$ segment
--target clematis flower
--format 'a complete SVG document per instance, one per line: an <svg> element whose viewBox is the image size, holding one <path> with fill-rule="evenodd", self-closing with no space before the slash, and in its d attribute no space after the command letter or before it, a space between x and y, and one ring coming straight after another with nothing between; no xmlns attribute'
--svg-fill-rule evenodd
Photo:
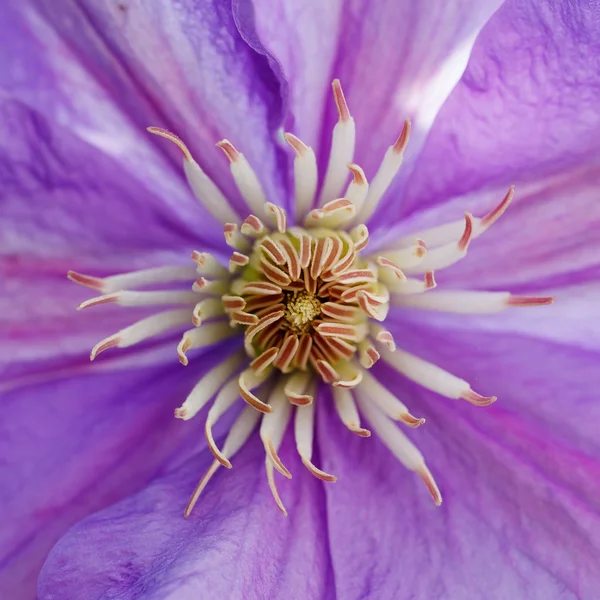
<svg viewBox="0 0 600 600"><path fill-rule="evenodd" d="M301 3L187 1L146 4L84 2L57 8L42 2L10 3L4 10L1 75L2 213L2 395L2 596L18 598L216 598L596 597L595 555L598 551L596 405L598 327L593 314L600 212L595 203L598 184L598 8L549 3L399 2ZM94 299L64 277L96 290Z"/></svg>

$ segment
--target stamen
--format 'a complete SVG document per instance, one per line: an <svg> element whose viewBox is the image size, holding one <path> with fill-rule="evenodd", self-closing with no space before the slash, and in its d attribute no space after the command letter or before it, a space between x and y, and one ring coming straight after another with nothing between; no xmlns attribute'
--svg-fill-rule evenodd
<svg viewBox="0 0 600 600"><path fill-rule="evenodd" d="M143 319L121 330L98 343L92 350L90 356L90 360L94 360L98 354L110 348L115 347L124 348L138 343L144 340L162 333L170 329L182 326L190 322L190 309L176 309L162 312Z"/></svg>
<svg viewBox="0 0 600 600"><path fill-rule="evenodd" d="M389 259L383 256L379 256L377 259L377 264L381 266L386 269L388 269L394 274L395 278L405 282L406 277L400 267L395 263Z"/></svg>
<svg viewBox="0 0 600 600"><path fill-rule="evenodd" d="M272 407L258 399L251 391L255 389L269 377L271 370L260 373L255 373L253 369L249 368L242 372L238 378L238 382L242 399L255 409L262 413L269 413L273 410Z"/></svg>
<svg viewBox="0 0 600 600"><path fill-rule="evenodd" d="M375 363L379 360L380 356L379 352L375 348L369 340L365 339L360 342L358 347L359 351L359 362L365 369L369 369L373 367Z"/></svg>
<svg viewBox="0 0 600 600"><path fill-rule="evenodd" d="M350 231L350 236L354 243L354 248L356 252L360 252L367 246L369 238L369 232L367 227L363 224L357 226Z"/></svg>
<svg viewBox="0 0 600 600"><path fill-rule="evenodd" d="M332 382L333 386L348 389L353 389L361 383L364 371L352 362L344 361L337 364L335 368L338 374L338 378Z"/></svg>
<svg viewBox="0 0 600 600"><path fill-rule="evenodd" d="M353 325L344 324L329 322L322 322L317 324L315 328L320 334L326 337L331 336L355 342L359 341L359 336L356 327Z"/></svg>
<svg viewBox="0 0 600 600"><path fill-rule="evenodd" d="M296 152L296 157L294 161L295 203L295 216L296 222L301 222L304 217L309 211L314 201L317 185L318 175L316 158L313 149L303 143L296 137L290 133L285 133L284 138Z"/></svg>
<svg viewBox="0 0 600 600"><path fill-rule="evenodd" d="M394 298L394 303L427 310L468 314L481 314L496 313L511 307L523 307L548 305L554 303L554 297L533 297L513 296L508 292L463 291L449 290L447 291L439 291L421 296L405 296Z"/></svg>
<svg viewBox="0 0 600 600"><path fill-rule="evenodd" d="M87 275L80 274L73 271L68 271L67 277L74 282L106 294L127 289L134 289L159 284L183 281L193 281L196 277L196 272L195 268L188 266L169 266L146 269L132 272L104 278L100 278Z"/></svg>
<svg viewBox="0 0 600 600"><path fill-rule="evenodd" d="M487 229L502 216L510 204L514 196L515 186L512 185L505 196L498 206L497 206L489 213L480 220L479 234Z"/></svg>
<svg viewBox="0 0 600 600"><path fill-rule="evenodd" d="M277 243L271 237L266 237L261 241L260 248L268 258L270 258L274 263L278 265L282 265L286 262L286 258L282 250Z"/></svg>
<svg viewBox="0 0 600 600"><path fill-rule="evenodd" d="M272 347L264 352L250 363L250 367L259 375L265 371L274 361L279 353L279 349L276 347Z"/></svg>
<svg viewBox="0 0 600 600"><path fill-rule="evenodd" d="M217 143L217 146L223 150L230 162L230 169L238 190L246 202L251 212L256 214L260 213L266 202L266 197L262 187L256 174L242 153L238 152L232 144L227 140L223 140Z"/></svg>
<svg viewBox="0 0 600 600"><path fill-rule="evenodd" d="M369 430L361 427L359 414L356 407L352 393L347 389L339 388L332 388L335 408L342 423L352 432L362 437L368 437L372 434Z"/></svg>
<svg viewBox="0 0 600 600"><path fill-rule="evenodd" d="M229 272L233 273L248 264L250 259L247 255L237 252L233 252L230 258L229 265Z"/></svg>
<svg viewBox="0 0 600 600"><path fill-rule="evenodd" d="M291 280L295 281L299 279L301 275L301 268L300 257L296 249L290 240L286 237L279 241L279 245L285 256L286 262Z"/></svg>
<svg viewBox="0 0 600 600"><path fill-rule="evenodd" d="M406 278L405 281L392 283L388 282L387 283L389 290L392 294L398 294L404 297L413 295L422 294L426 291L433 289L437 286L433 271L427 271L424 276L423 280L419 280L412 278ZM404 299L399 299L393 296L392 300L392 304L404 304Z"/></svg>
<svg viewBox="0 0 600 600"><path fill-rule="evenodd" d="M278 383L273 390L269 398L269 404L272 411L264 415L261 422L260 431L260 436L266 451L268 457L276 469L287 478L291 479L292 475L289 471L283 464L277 453L278 449L291 416L291 406L288 402L284 394L284 379L281 377Z"/></svg>
<svg viewBox="0 0 600 600"><path fill-rule="evenodd" d="M335 302L326 302L320 305L321 312L326 316L345 323L355 323L361 319L361 312L360 308L350 305L342 304Z"/></svg>
<svg viewBox="0 0 600 600"><path fill-rule="evenodd" d="M287 218L286 211L282 208L272 203L267 202L264 207L266 215L271 218L280 233L285 233L287 226Z"/></svg>
<svg viewBox="0 0 600 600"><path fill-rule="evenodd" d="M376 433L381 440L406 468L415 472L423 479L429 492L437 506L441 505L442 499L438 487L426 466L422 455L399 428L395 426L375 404L358 396L358 401L362 410Z"/></svg>
<svg viewBox="0 0 600 600"><path fill-rule="evenodd" d="M193 158L185 144L175 135L163 129L155 127L148 127L147 130L151 133L162 137L176 144L184 154L183 168L189 185L197 198L210 214L214 216L220 223L237 220L237 215L229 203L227 199L216 185L204 172Z"/></svg>
<svg viewBox="0 0 600 600"><path fill-rule="evenodd" d="M410 273L415 272L423 272L429 270L443 269L456 263L466 256L467 250L470 242L473 236L474 228L474 219L470 213L465 212L465 226L462 234L458 242L452 242L441 247L430 250L419 264L413 267L409 267L405 270Z"/></svg>
<svg viewBox="0 0 600 600"><path fill-rule="evenodd" d="M284 392L290 403L299 406L310 404L313 400L313 396L306 393L312 378L311 374L305 371L295 371L286 381L284 389Z"/></svg>
<svg viewBox="0 0 600 600"><path fill-rule="evenodd" d="M377 172L370 185L369 191L364 206L356 218L361 222L366 223L374 212L384 194L387 190L398 172L403 161L403 153L408 141L411 127L410 120L406 119L404 123L403 128L395 144L389 147Z"/></svg>
<svg viewBox="0 0 600 600"><path fill-rule="evenodd" d="M338 479L333 475L329 474L318 468L312 463L314 424L314 403L296 408L294 428L297 451L301 458L303 463L314 476L326 482L334 482Z"/></svg>
<svg viewBox="0 0 600 600"><path fill-rule="evenodd" d="M250 250L251 246L247 238L240 232L237 224L233 223L225 223L224 228L224 234L227 245L236 249L242 252L246 252Z"/></svg>
<svg viewBox="0 0 600 600"><path fill-rule="evenodd" d="M219 263L217 259L210 254L205 252L193 251L191 257L197 266L196 270L197 274L211 278L228 277L229 273L225 267Z"/></svg>
<svg viewBox="0 0 600 600"><path fill-rule="evenodd" d="M452 399L471 399L473 392L467 382L451 374L437 366L407 352L398 349L393 353L387 350L382 352L382 359L404 376L425 388ZM496 397L487 398L477 395L479 398L483 398L487 404L494 402Z"/></svg>
<svg viewBox="0 0 600 600"><path fill-rule="evenodd" d="M312 348L313 342L312 336L308 334L305 334L300 337L300 343L294 359L294 362L297 368L303 371L307 368L307 365L310 354Z"/></svg>
<svg viewBox="0 0 600 600"><path fill-rule="evenodd" d="M126 307L159 305L182 304L195 304L198 298L197 294L193 292L179 291L158 291L144 292L120 291L87 300L83 302L78 306L77 311L102 304L113 303Z"/></svg>
<svg viewBox="0 0 600 600"><path fill-rule="evenodd" d="M285 338L273 366L275 366L285 373L288 372L288 368L294 357L299 345L299 341L297 335L291 334Z"/></svg>
<svg viewBox="0 0 600 600"><path fill-rule="evenodd" d="M223 456L229 459L233 457L242 447L247 441L255 427L260 417L260 413L257 413L252 407L248 407L243 410L235 421L225 441L222 452ZM189 500L184 513L185 518L189 517L198 499L210 480L221 465L216 459L211 465L206 473L201 479Z"/></svg>
<svg viewBox="0 0 600 600"><path fill-rule="evenodd" d="M196 280L192 286L193 291L211 295L221 296L229 290L229 282L223 279L211 280L202 277Z"/></svg>
<svg viewBox="0 0 600 600"><path fill-rule="evenodd" d="M424 418L417 418L412 415L404 404L385 387L378 382L370 373L364 372L363 382L357 388L358 397L362 396L365 401L374 402L386 415L392 419L403 423L414 428L419 426L426 422Z"/></svg>
<svg viewBox="0 0 600 600"><path fill-rule="evenodd" d="M188 420L194 417L241 365L245 357L244 351L235 353L217 365L203 376L192 390L184 402L180 407L175 409L175 417L184 420Z"/></svg>
<svg viewBox="0 0 600 600"><path fill-rule="evenodd" d="M555 297L531 297L523 296L511 295L508 299L508 305L512 307L524 307L543 306L553 304L555 300Z"/></svg>
<svg viewBox="0 0 600 600"><path fill-rule="evenodd" d="M235 334L235 331L231 329L227 323L223 322L216 322L207 324L199 328L192 329L185 332L177 348L179 360L184 366L188 365L189 361L186 355L187 350L200 348L215 344L220 341Z"/></svg>
<svg viewBox="0 0 600 600"><path fill-rule="evenodd" d="M223 453L218 448L214 440L212 432L212 428L218 420L235 402L239 397L239 390L237 381L233 380L227 382L219 392L215 400L208 413L205 425L205 435L209 448L217 460L224 466L229 469L233 466Z"/></svg>
<svg viewBox="0 0 600 600"><path fill-rule="evenodd" d="M305 220L305 225L309 227L318 225L319 227L336 229L351 221L355 215L355 206L351 201L345 198L338 198L326 203L322 208L312 210L307 216Z"/></svg>
<svg viewBox="0 0 600 600"><path fill-rule="evenodd" d="M244 235L252 237L257 238L268 232L268 230L264 223L255 215L249 215L245 220L241 227L240 231Z"/></svg>
<svg viewBox="0 0 600 600"><path fill-rule="evenodd" d="M335 79L332 84L333 91L340 118L334 128L328 165L318 205L323 206L329 201L339 196L347 176L347 165L352 163L355 143L355 123L349 112L339 80Z"/></svg>
<svg viewBox="0 0 600 600"><path fill-rule="evenodd" d="M282 288L270 282L256 281L257 282L246 283L242 289L243 293L249 295L278 295L282 293Z"/></svg>
<svg viewBox="0 0 600 600"><path fill-rule="evenodd" d="M384 345L391 352L396 352L396 345L392 334L380 325L376 323L369 323L369 330L372 336L380 343Z"/></svg>
<svg viewBox="0 0 600 600"><path fill-rule="evenodd" d="M464 221L455 221L415 233L408 237L401 238L392 244L394 248L401 248L412 243L415 237L422 239L429 247L436 247L452 243L455 240L464 232ZM489 213L481 219L477 218L473 219L474 238L478 237L500 218L500 217L507 209L514 195L514 186L511 187L501 202Z"/></svg>
<svg viewBox="0 0 600 600"><path fill-rule="evenodd" d="M192 322L196 327L200 327L205 320L225 314L225 308L222 301L216 298L207 298L197 303L192 313Z"/></svg>
<svg viewBox="0 0 600 600"><path fill-rule="evenodd" d="M345 198L353 203L355 210L355 214L359 214L363 207L367 197L369 189L369 185L366 177L361 167L352 163L347 166L351 173L353 178L349 184L344 195Z"/></svg>
<svg viewBox="0 0 600 600"><path fill-rule="evenodd" d="M387 259L393 263L400 269L409 269L419 266L427 254L427 247L424 241L417 239L415 243L409 247L390 251L384 251L381 256L377 258L378 264L382 264L379 262L382 257Z"/></svg>

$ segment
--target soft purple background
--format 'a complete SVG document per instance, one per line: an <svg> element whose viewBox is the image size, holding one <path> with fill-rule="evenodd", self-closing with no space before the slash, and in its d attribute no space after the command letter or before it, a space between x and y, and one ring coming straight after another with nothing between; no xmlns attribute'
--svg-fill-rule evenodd
<svg viewBox="0 0 600 600"><path fill-rule="evenodd" d="M0 43L0 463L0 596L52 599L137 598L424 598L596 598L599 593L599 427L600 337L598 302L600 263L600 12L595 1L356 0L327 2L192 0L149 2L85 0L59 3L11 0L3 4ZM395 310L389 320L400 345L470 381L481 393L498 395L499 401L487 410L443 399L414 386L379 364L373 372L428 423L410 435L423 452L445 498L437 510L415 475L404 470L377 439L357 439L336 422L327 393L319 398L315 461L340 479L325 486L302 468L289 435L281 453L295 477L279 487L291 516L284 520L272 502L264 473L264 453L256 435L234 460L233 472L218 472L189 521L181 517L188 494L212 458L203 445L202 416L185 424L171 414L204 371L226 354L230 346L194 358L187 369L177 363L172 340L160 340L88 363L90 346L149 311L110 307L75 313L73 308L89 295L65 279L67 269L103 274L185 261L191 249L223 249L220 228L187 190L176 149L146 134L146 125L165 126L183 137L198 161L236 204L241 202L215 141L228 137L253 163L272 202L290 203L290 154L276 139L281 124L313 145L324 165L335 114L329 91L332 77L340 77L358 130L356 159L371 177L407 115L415 124L406 165L370 228L394 236L460 218L464 209L484 215L515 182L517 200L502 220L472 245L467 259L437 277L440 286L557 295L554 307L475 317Z"/></svg>

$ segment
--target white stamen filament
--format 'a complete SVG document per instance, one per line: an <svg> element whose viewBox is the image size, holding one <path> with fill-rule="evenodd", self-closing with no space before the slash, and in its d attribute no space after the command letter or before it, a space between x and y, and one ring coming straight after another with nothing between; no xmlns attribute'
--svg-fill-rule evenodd
<svg viewBox="0 0 600 600"><path fill-rule="evenodd" d="M239 389L237 381L234 379L227 382L218 393L208 413L205 425L205 435L209 448L217 460L224 466L229 469L233 466L223 453L218 448L214 440L212 432L212 428L223 414L239 399Z"/></svg>
<svg viewBox="0 0 600 600"><path fill-rule="evenodd" d="M464 221L456 221L447 223L414 233L409 236L401 238L395 242L390 248L402 248L413 243L415 238L421 239L426 243L428 247L436 247L451 243L459 238L464 230ZM514 195L515 186L511 186L501 202L482 218L473 217L473 239L477 238L502 216L511 202Z"/></svg>
<svg viewBox="0 0 600 600"><path fill-rule="evenodd" d="M225 309L222 300L219 298L206 298L195 305L192 315L192 322L196 327L200 327L205 320L223 315L225 314ZM193 292L197 296L197 293Z"/></svg>
<svg viewBox="0 0 600 600"><path fill-rule="evenodd" d="M472 391L470 385L465 381L451 374L439 367L405 351L398 349L393 353L386 349L382 351L382 359L404 376L425 388L452 399L464 399L477 405L484 406L488 405L495 401L496 397L484 397Z"/></svg>
<svg viewBox="0 0 600 600"><path fill-rule="evenodd" d="M295 199L294 205L296 222L302 222L303 218L310 210L314 201L318 180L317 164L314 151L290 133L286 133L284 138L296 152L294 163Z"/></svg>
<svg viewBox="0 0 600 600"><path fill-rule="evenodd" d="M212 215L221 223L228 221L236 221L238 217L226 198L216 185L204 172L198 164L193 158L187 147L178 136L160 128L154 127L147 127L149 132L169 140L177 145L182 151L184 155L183 164L185 174L189 185L196 197L207 210Z"/></svg>
<svg viewBox="0 0 600 600"><path fill-rule="evenodd" d="M388 282L387 285L392 295L390 300L391 304L400 304L404 303L404 298L408 296L424 294L423 293L436 287L434 275L432 271L428 271L422 280L411 278L407 278L402 281L398 280L394 282Z"/></svg>
<svg viewBox="0 0 600 600"><path fill-rule="evenodd" d="M114 303L125 307L144 306L178 304L195 304L198 299L198 294L194 292L182 291L146 291L142 292L128 291L120 291L90 299L81 303L77 309L80 310L101 304L110 303Z"/></svg>
<svg viewBox="0 0 600 600"><path fill-rule="evenodd" d="M389 351L394 352L396 349L396 345L392 334L382 326L377 323L371 322L369 325L369 331L375 340L386 347Z"/></svg>
<svg viewBox="0 0 600 600"><path fill-rule="evenodd" d="M362 437L369 437L372 433L367 429L361 427L360 417L352 394L349 389L334 387L332 390L334 400L334 404L339 417L343 424L352 432Z"/></svg>
<svg viewBox="0 0 600 600"><path fill-rule="evenodd" d="M398 305L436 311L469 314L484 314L500 312L510 307L519 306L539 306L553 303L554 297L522 297L514 296L507 292L463 291L450 290L448 291L438 291L420 296L409 296L395 297L392 302Z"/></svg>
<svg viewBox="0 0 600 600"><path fill-rule="evenodd" d="M398 172L403 161L403 154L409 138L411 125L409 120L406 120L398 139L395 144L389 147L375 176L371 182L366 200L361 210L357 215L357 221L363 223L367 223L377 207L381 199Z"/></svg>
<svg viewBox="0 0 600 600"><path fill-rule="evenodd" d="M312 379L312 374L308 371L297 371L290 375L285 383L284 392L290 403L297 405L303 405L310 404L313 400L313 395L306 392Z"/></svg>
<svg viewBox="0 0 600 600"><path fill-rule="evenodd" d="M191 311L188 309L177 309L162 312L143 319L133 324L106 338L97 344L92 350L90 356L90 360L94 360L99 353L107 349L114 347L124 348L138 343L149 338L163 333L172 328L183 326L191 322Z"/></svg>
<svg viewBox="0 0 600 600"><path fill-rule="evenodd" d="M407 407L385 387L381 384L368 372L364 372L364 377L362 382L356 389L357 396L362 398L366 401L374 402L386 415L392 419L403 423L411 427L418 427L424 423L425 419L415 417L411 415Z"/></svg>
<svg viewBox="0 0 600 600"><path fill-rule="evenodd" d="M227 322L217 322L205 324L201 327L189 330L185 332L177 348L180 362L186 367L189 361L186 354L188 350L200 348L215 344L220 341L237 333L231 328Z"/></svg>
<svg viewBox="0 0 600 600"><path fill-rule="evenodd" d="M260 436L266 451L268 457L279 472L287 478L291 479L291 474L288 469L284 466L277 453L278 448L288 424L291 416L291 406L287 400L284 392L285 378L280 378L277 384L271 392L269 399L269 405L272 410L263 416L260 428Z"/></svg>
<svg viewBox="0 0 600 600"><path fill-rule="evenodd" d="M232 144L227 140L222 140L216 144L223 150L230 162L230 169L235 182L238 189L252 213L261 214L266 201L266 197L264 191L256 174L242 153L238 152Z"/></svg>
<svg viewBox="0 0 600 600"><path fill-rule="evenodd" d="M437 507L441 504L442 498L436 483L426 466L422 454L399 428L374 404L359 396L358 401L361 408L376 434L406 468L417 473L423 480Z"/></svg>
<svg viewBox="0 0 600 600"><path fill-rule="evenodd" d="M355 210L355 215L360 213L366 200L369 189L368 181L361 167L355 164L349 164L348 167L352 175L352 179L347 188L344 197L353 203Z"/></svg>
<svg viewBox="0 0 600 600"><path fill-rule="evenodd" d="M404 270L408 273L414 273L446 268L456 263L466 256L468 247L473 236L475 221L468 211L465 215L465 225L461 236L458 241L452 242L428 251L423 260L413 267L408 267Z"/></svg>
<svg viewBox="0 0 600 600"><path fill-rule="evenodd" d="M74 282L106 294L113 292L166 283L184 281L190 281L196 278L196 268L188 266L168 266L145 269L104 278L101 278L80 274L70 270L66 276Z"/></svg>
<svg viewBox="0 0 600 600"><path fill-rule="evenodd" d="M250 436L260 418L260 414L251 407L246 407L240 414L234 423L225 441L222 451L222 455L230 459L242 448ZM202 477L187 504L184 514L185 519L189 516L202 492L210 480L221 464L215 459L204 476Z"/></svg>
<svg viewBox="0 0 600 600"><path fill-rule="evenodd" d="M235 353L218 364L201 378L192 390L184 402L179 408L175 409L175 417L184 420L188 420L195 416L212 397L217 391L233 374L241 365L246 357L245 353L242 351Z"/></svg>
<svg viewBox="0 0 600 600"><path fill-rule="evenodd" d="M205 276L211 278L227 277L229 274L227 269L212 255L206 252L193 251L191 257L197 266L196 271L198 275Z"/></svg>
<svg viewBox="0 0 600 600"><path fill-rule="evenodd" d="M394 263L401 269L407 269L416 267L421 264L427 253L427 247L422 240L418 240L413 244L405 248L394 250L381 252L380 254Z"/></svg>
<svg viewBox="0 0 600 600"><path fill-rule="evenodd" d="M338 110L339 119L333 130L332 141L328 165L319 201L319 206L323 206L331 200L339 196L347 177L347 165L352 163L355 144L355 123L348 109L339 80L335 79L332 85L334 96Z"/></svg>
<svg viewBox="0 0 600 600"><path fill-rule="evenodd" d="M314 424L314 403L296 408L294 428L296 444L297 450L301 458L303 463L314 476L324 481L331 482L335 482L338 478L318 468L312 463Z"/></svg>

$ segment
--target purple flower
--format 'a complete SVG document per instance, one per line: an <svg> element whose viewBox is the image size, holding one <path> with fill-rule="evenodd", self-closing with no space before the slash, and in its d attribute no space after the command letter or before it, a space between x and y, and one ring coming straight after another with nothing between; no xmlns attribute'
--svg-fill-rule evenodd
<svg viewBox="0 0 600 600"><path fill-rule="evenodd" d="M598 412L596 397L600 332L595 316L599 247L600 12L594 3L355 0L348 2L182 2L53 4L32 0L4 5L0 51L0 215L2 420L0 596L10 598L322 598L595 598L598 594ZM184 520L185 502L204 472L193 499L194 513ZM64 276L72 268L71 279L98 291L93 300ZM557 304L537 310L525 306L546 303L556 294ZM146 127L176 143L180 148L147 134Z"/></svg>

